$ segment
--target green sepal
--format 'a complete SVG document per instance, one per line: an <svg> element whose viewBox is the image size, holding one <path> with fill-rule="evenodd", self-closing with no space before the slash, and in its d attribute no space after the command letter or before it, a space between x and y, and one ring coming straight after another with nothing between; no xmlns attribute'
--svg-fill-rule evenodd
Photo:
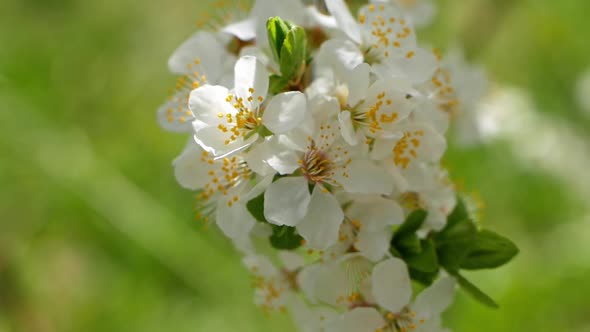
<svg viewBox="0 0 590 332"><path fill-rule="evenodd" d="M409 270L410 276L412 280L417 282L426 287L431 285L437 278L439 274L439 270L438 268L436 272L426 272L420 271L410 267Z"/></svg>
<svg viewBox="0 0 590 332"><path fill-rule="evenodd" d="M402 237L410 234L414 234L423 224L427 216L427 211L420 209L412 212L407 216L404 222L396 231L394 237Z"/></svg>
<svg viewBox="0 0 590 332"><path fill-rule="evenodd" d="M268 223L268 222L264 215L264 193L263 193L258 196L248 201L246 205L247 209L254 218L259 222Z"/></svg>
<svg viewBox="0 0 590 332"><path fill-rule="evenodd" d="M487 306L496 309L500 307L493 299L464 277L457 273L453 273L453 275L456 279L461 288L474 298L474 299Z"/></svg>
<svg viewBox="0 0 590 332"><path fill-rule="evenodd" d="M291 250L296 249L302 245L303 238L297 233L295 227L285 226L281 226L273 225L272 230L273 232L269 239L271 244L273 248L283 250Z"/></svg>
<svg viewBox="0 0 590 332"><path fill-rule="evenodd" d="M435 247L434 242L430 239L425 239L420 241L420 245L421 249L419 253L404 256L404 260L410 268L423 272L430 273L435 273L439 271L439 264Z"/></svg>

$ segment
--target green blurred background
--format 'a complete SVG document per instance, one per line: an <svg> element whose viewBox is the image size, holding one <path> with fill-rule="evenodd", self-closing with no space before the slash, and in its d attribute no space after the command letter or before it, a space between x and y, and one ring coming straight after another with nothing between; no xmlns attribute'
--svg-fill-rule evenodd
<svg viewBox="0 0 590 332"><path fill-rule="evenodd" d="M161 131L155 120L155 110L176 79L167 72L166 61L172 50L195 30L195 22L209 1L69 0L1 0L0 11L0 331L292 331L289 319L281 313L269 317L252 305L251 280L228 241L194 221L192 194L179 188L172 177L171 162L187 138ZM511 236L521 246L522 254L506 268L469 274L470 278L501 302L501 310L488 310L461 293L446 318L455 331L547 331L590 332L590 182L587 173L590 155L590 118L574 100L577 77L590 65L589 19L590 0L440 0L438 20L421 34L427 42L443 48L450 43L464 44L469 60L486 65L497 89L516 88L531 116L510 134L501 135L474 149L451 148L446 161L453 176L468 191L478 191L486 204L482 219L487 227ZM508 114L499 125L511 126L524 105L505 108Z"/></svg>

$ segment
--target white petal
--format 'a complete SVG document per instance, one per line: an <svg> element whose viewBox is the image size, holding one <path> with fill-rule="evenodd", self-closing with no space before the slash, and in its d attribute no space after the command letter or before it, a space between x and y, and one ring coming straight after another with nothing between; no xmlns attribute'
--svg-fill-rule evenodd
<svg viewBox="0 0 590 332"><path fill-rule="evenodd" d="M392 225L398 225L404 221L404 214L402 209L396 201L378 196L367 196L362 199L358 199L351 205L347 211L347 215L352 219L358 220L363 224L362 229L371 232L377 232Z"/></svg>
<svg viewBox="0 0 590 332"><path fill-rule="evenodd" d="M189 69L188 65L193 64L197 58L200 60L200 67L205 68L206 72L198 73L201 75L207 75L208 82L217 83L216 80L219 79L223 62L227 53L224 47L212 33L204 31L199 31L192 36L177 48L170 58L168 62L169 69L174 73L182 75L187 74L192 74L193 70Z"/></svg>
<svg viewBox="0 0 590 332"><path fill-rule="evenodd" d="M270 222L277 225L283 225L294 226L298 224L303 218L306 215L311 198L309 191L307 180L303 177L288 177L279 179L268 187L265 193L264 210L265 218Z"/></svg>
<svg viewBox="0 0 590 332"><path fill-rule="evenodd" d="M388 228L384 228L379 232L372 232L361 230L358 234L356 240L354 244L355 248L360 251L361 254L372 261L378 261L382 259L388 252L392 235L392 230Z"/></svg>
<svg viewBox="0 0 590 332"><path fill-rule="evenodd" d="M248 165L251 170L256 173L263 176L267 176L275 173L275 170L270 166L266 162L267 159L272 156L269 150L268 145L268 139L252 146L244 155L244 159Z"/></svg>
<svg viewBox="0 0 590 332"><path fill-rule="evenodd" d="M386 323L380 313L375 308L363 307L359 307L346 312L339 317L331 324L327 327L327 332L374 332L379 329L385 327Z"/></svg>
<svg viewBox="0 0 590 332"><path fill-rule="evenodd" d="M294 297L289 306L294 320L298 328L303 332L318 332L325 331L326 326L333 320L337 318L338 314L334 309L323 307L315 307L311 308L298 297Z"/></svg>
<svg viewBox="0 0 590 332"><path fill-rule="evenodd" d="M248 41L256 38L256 19L247 19L245 20L230 24L223 28L223 32L230 34L243 41Z"/></svg>
<svg viewBox="0 0 590 332"><path fill-rule="evenodd" d="M343 111L338 114L338 118L340 126L342 136L347 143L355 147L358 143L358 137L353 126L351 115L350 111Z"/></svg>
<svg viewBox="0 0 590 332"><path fill-rule="evenodd" d="M249 271L253 273L258 276L269 278L276 276L279 272L277 268L273 264L268 257L261 255L249 255L244 257L242 261Z"/></svg>
<svg viewBox="0 0 590 332"><path fill-rule="evenodd" d="M412 288L409 273L406 265L403 260L394 257L380 263L374 268L372 277L373 295L379 305L388 310L395 313L399 312L407 305L408 305L412 295Z"/></svg>
<svg viewBox="0 0 590 332"><path fill-rule="evenodd" d="M216 215L216 223L225 235L230 238L237 238L246 234L248 234L256 222L247 209L244 204L233 204L230 208L227 204L225 200L221 199L217 204Z"/></svg>
<svg viewBox="0 0 590 332"><path fill-rule="evenodd" d="M297 227L298 233L305 239L307 247L318 249L325 249L337 242L338 238L338 231L344 217L344 215L339 203L334 196L319 185L316 185L312 194L311 199L307 213L304 218Z"/></svg>
<svg viewBox="0 0 590 332"><path fill-rule="evenodd" d="M235 81L234 85L235 93L246 101L251 96L253 97L252 102L252 109L258 106L258 97L266 98L269 84L269 74L263 63L252 56L242 56L236 63L234 72L235 74ZM254 89L254 94L250 93L250 89Z"/></svg>
<svg viewBox="0 0 590 332"><path fill-rule="evenodd" d="M352 70L347 73L348 74L345 78L346 82L348 86L349 93L348 100L348 104L353 107L354 106L363 99L366 98L369 87L370 79L370 75L371 67L366 63L362 63Z"/></svg>
<svg viewBox="0 0 590 332"><path fill-rule="evenodd" d="M345 168L346 176L338 173L338 180L347 192L351 193L378 194L388 194L392 192L393 188L393 182L387 171L368 160L354 160Z"/></svg>
<svg viewBox="0 0 590 332"><path fill-rule="evenodd" d="M356 21L351 14L346 3L342 0L326 0L325 3L330 13L336 20L341 30L347 34L349 38L350 38L357 43L361 43L361 35L359 26Z"/></svg>
<svg viewBox="0 0 590 332"><path fill-rule="evenodd" d="M335 72L335 76L342 81L346 76L345 71L354 69L364 62L364 57L357 45L349 40L339 39L330 39L322 44L317 55L317 63L320 68L323 66L330 68L331 67Z"/></svg>
<svg viewBox="0 0 590 332"><path fill-rule="evenodd" d="M417 297L413 306L413 309L417 314L423 318L427 318L439 315L449 307L454 297L456 285L454 278L450 277L442 277L436 281L429 287L422 291Z"/></svg>
<svg viewBox="0 0 590 332"><path fill-rule="evenodd" d="M266 150L265 155L261 156L266 164L281 175L290 174L300 167L298 162L299 158L297 153L290 147L282 143L281 137L273 136L268 140L264 144Z"/></svg>
<svg viewBox="0 0 590 332"><path fill-rule="evenodd" d="M305 265L305 261L303 257L302 256L291 251L279 251L278 255L283 264L284 268L290 271L294 271L304 266Z"/></svg>
<svg viewBox="0 0 590 332"><path fill-rule="evenodd" d="M191 123L194 118L193 114L188 107L188 100L184 91L172 96L172 99L161 105L157 112L157 116L158 122L163 129L175 132L190 132L192 129Z"/></svg>
<svg viewBox="0 0 590 332"><path fill-rule="evenodd" d="M203 150L193 141L191 139L180 155L173 161L174 171L176 179L181 186L187 189L196 190L204 187L209 178L207 173L209 168L207 163L201 161Z"/></svg>
<svg viewBox="0 0 590 332"><path fill-rule="evenodd" d="M438 65L438 61L432 52L427 51L421 48L416 48L411 51L415 54L410 58L406 57L400 58L400 67L408 77L415 83L421 83L431 79Z"/></svg>
<svg viewBox="0 0 590 332"><path fill-rule="evenodd" d="M273 97L267 106L262 117L264 125L271 131L276 134L283 134L295 128L304 120L307 109L307 101L305 96L303 93L296 91L279 94Z"/></svg>
<svg viewBox="0 0 590 332"><path fill-rule="evenodd" d="M195 114L196 118L206 123L213 123L218 121L218 113L229 114L235 114L236 112L235 108L225 100L229 94L228 89L222 86L205 85L192 91L189 98L188 103L190 109Z"/></svg>

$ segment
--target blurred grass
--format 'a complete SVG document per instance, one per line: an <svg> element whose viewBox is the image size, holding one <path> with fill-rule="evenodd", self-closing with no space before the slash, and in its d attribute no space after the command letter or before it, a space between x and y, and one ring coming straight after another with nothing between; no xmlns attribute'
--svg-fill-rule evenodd
<svg viewBox="0 0 590 332"><path fill-rule="evenodd" d="M5 0L0 3L0 299L0 331L280 331L289 325L286 316L267 317L251 305L250 280L229 243L215 231L206 232L193 219L191 194L177 187L169 164L184 144L185 137L162 132L155 123L155 110L175 80L167 73L166 60L171 51L195 29L194 21L209 2L180 0L176 2L127 0L78 1L72 0ZM451 149L447 158L453 176L468 190L478 190L486 203L484 223L491 228L513 236L523 252L510 266L496 271L471 274L471 278L497 298L503 307L497 312L483 308L461 293L447 318L456 331L590 331L588 299L590 292L590 246L583 236L589 225L588 197L582 197L558 175L525 163L515 155L510 142L501 140L479 148L467 150ZM590 121L577 107L572 97L576 76L590 64L590 46L584 35L590 28L586 15L590 10L590 1L511 0L440 0L441 13L434 26L423 32L429 42L440 47L452 41L464 45L471 60L485 64L495 82L523 87L531 94L538 111L568 124L588 141Z"/></svg>

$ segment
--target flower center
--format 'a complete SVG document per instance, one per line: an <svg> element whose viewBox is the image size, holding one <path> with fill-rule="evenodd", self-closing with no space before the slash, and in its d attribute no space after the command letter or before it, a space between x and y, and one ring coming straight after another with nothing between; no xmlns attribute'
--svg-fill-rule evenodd
<svg viewBox="0 0 590 332"><path fill-rule="evenodd" d="M328 178L332 177L333 163L327 156L325 152L319 150L312 140L312 143L306 152L301 160L298 161L301 166L301 170L306 178L311 182L315 183L319 183L323 182Z"/></svg>
<svg viewBox="0 0 590 332"><path fill-rule="evenodd" d="M230 207L239 200L239 195L235 194L230 197L229 190L249 181L251 177L252 173L245 161L239 159L235 156L231 157L227 157L219 160L214 160L212 156L204 150L201 156L201 161L207 164L210 168L208 172L209 180L205 185L202 191L197 198L204 201L207 201L216 194L220 193L227 198L227 205Z"/></svg>
<svg viewBox="0 0 590 332"><path fill-rule="evenodd" d="M389 13L385 13L386 6L382 4L378 5L368 5L368 13L361 13L358 19L359 23L369 30L371 37L365 46L364 44L365 61L370 64L379 63L393 55L392 53L403 48L405 41L410 42L413 31L406 20L394 16ZM412 50L403 55L410 60L415 54Z"/></svg>
<svg viewBox="0 0 590 332"><path fill-rule="evenodd" d="M412 132L406 132L403 136L398 142L393 149L394 158L394 162L396 166L402 167L403 169L407 169L412 159L416 159L418 155L417 154L417 150L421 144L421 137L424 136L424 131L420 130L417 130Z"/></svg>
<svg viewBox="0 0 590 332"><path fill-rule="evenodd" d="M232 105L236 110L237 112L233 114L229 113L219 113L218 117L226 123L220 123L217 127L220 131L229 135L229 138L223 142L226 146L240 138L246 139L255 133L261 128L262 122L262 116L263 108L258 105L264 101L264 97L260 96L255 97L253 88L250 88L248 97L246 99L232 95L226 96L226 101ZM254 108L253 105L254 97L258 103Z"/></svg>

